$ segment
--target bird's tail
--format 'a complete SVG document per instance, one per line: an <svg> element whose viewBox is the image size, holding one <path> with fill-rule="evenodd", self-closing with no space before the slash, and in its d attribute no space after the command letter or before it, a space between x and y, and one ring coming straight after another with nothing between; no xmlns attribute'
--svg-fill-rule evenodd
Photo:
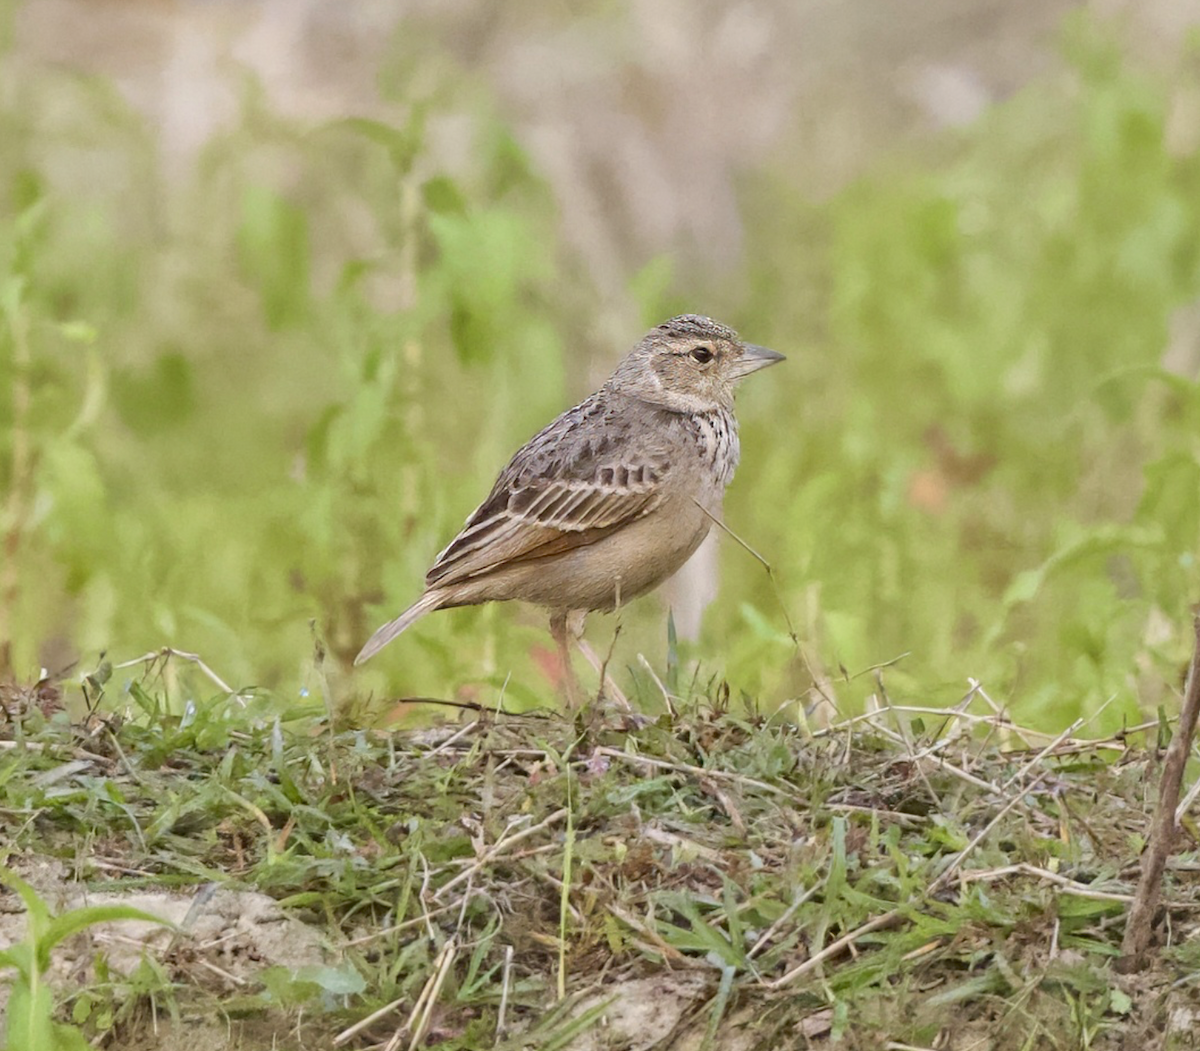
<svg viewBox="0 0 1200 1051"><path fill-rule="evenodd" d="M444 597L443 592L429 591L396 618L380 627L365 644L354 660L355 666L363 664L418 619L439 607Z"/></svg>

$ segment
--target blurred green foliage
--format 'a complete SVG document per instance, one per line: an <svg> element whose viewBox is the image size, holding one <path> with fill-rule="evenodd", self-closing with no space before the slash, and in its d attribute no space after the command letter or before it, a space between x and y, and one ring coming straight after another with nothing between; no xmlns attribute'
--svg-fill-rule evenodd
<svg viewBox="0 0 1200 1051"><path fill-rule="evenodd" d="M1123 64L1118 50L1085 20L1068 23L1065 43L1075 75L1056 87L1039 84L992 111L955 141L933 143L938 156L888 165L818 209L776 184L757 207L760 222L753 315L770 320L769 338L783 343L789 330L808 333L792 388L751 418L748 438L771 450L750 457L742 481L758 493L738 521L775 560L816 652L855 670L905 652L912 654L885 679L893 695L957 697L974 675L1029 722L1058 728L1116 699L1096 728L1110 729L1153 709L1175 688L1191 645L1190 603L1200 600L1200 342L1183 343L1191 375L1172 375L1162 367L1176 310L1195 306L1200 288L1200 158L1167 142L1170 90ZM821 291L788 296L789 280ZM816 246L818 262L795 263ZM766 649L744 667L763 666ZM814 322L813 301L828 305Z"/></svg>
<svg viewBox="0 0 1200 1051"><path fill-rule="evenodd" d="M153 137L104 84L49 73L21 79L0 112L0 525L20 541L10 614L14 665L24 676L47 656L110 649L124 657L167 644L195 651L239 684L299 682L311 658L310 620L335 656L347 661L375 625L416 596L425 567L478 500L511 450L586 389L581 359L613 353L590 342L585 279L564 266L550 194L503 126L462 78L391 79L401 117L300 128L279 119L248 89L239 126L209 143L191 170L164 172ZM651 324L678 307L708 310L792 358L743 396L743 465L729 497L727 521L775 566L779 593L745 551L725 542L722 592L688 656L770 708L820 683L848 711L880 687L864 669L907 653L882 679L892 701L952 701L975 676L1023 721L1059 727L1117 698L1092 728L1105 731L1168 702L1190 639L1188 604L1200 597L1200 399L1195 378L1163 371L1172 318L1200 295L1200 157L1167 137L1172 88L1130 67L1089 22L1073 23L1066 37L1073 75L1026 90L965 131L925 143L927 155L890 159L830 200L813 204L781 173L759 175L746 187L747 294L674 286L662 261L629 278ZM433 616L359 677L361 688L436 694L481 681L521 702L549 696L536 651L546 645L540 614L486 608ZM472 114L474 171L451 176L433 163L428 122L461 110ZM646 601L627 613L616 665L666 648L662 612ZM780 599L803 645L789 639Z"/></svg>

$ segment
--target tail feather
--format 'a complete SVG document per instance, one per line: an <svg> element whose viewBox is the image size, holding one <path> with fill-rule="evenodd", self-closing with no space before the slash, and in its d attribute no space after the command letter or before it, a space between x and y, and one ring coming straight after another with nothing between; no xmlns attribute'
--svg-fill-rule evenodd
<svg viewBox="0 0 1200 1051"><path fill-rule="evenodd" d="M355 666L361 665L394 639L419 618L439 607L444 596L441 592L433 591L426 593L396 618L380 627L369 639L354 660Z"/></svg>

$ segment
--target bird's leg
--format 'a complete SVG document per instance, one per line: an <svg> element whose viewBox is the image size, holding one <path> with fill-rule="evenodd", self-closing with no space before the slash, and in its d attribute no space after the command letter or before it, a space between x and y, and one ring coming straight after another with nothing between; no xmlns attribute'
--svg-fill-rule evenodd
<svg viewBox="0 0 1200 1051"><path fill-rule="evenodd" d="M582 705L584 693L572 666L569 639L570 635L574 634L569 623L573 612L565 610L556 610L550 616L550 630L557 647L569 709L576 710Z"/></svg>

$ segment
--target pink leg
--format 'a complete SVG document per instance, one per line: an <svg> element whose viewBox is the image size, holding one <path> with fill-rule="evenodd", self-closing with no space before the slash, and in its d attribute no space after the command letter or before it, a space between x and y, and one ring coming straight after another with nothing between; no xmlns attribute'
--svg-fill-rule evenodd
<svg viewBox="0 0 1200 1051"><path fill-rule="evenodd" d="M553 611L550 620L550 630L556 644L562 671L568 706L571 710L577 710L582 706L584 694L571 662L570 637L575 634L572 611Z"/></svg>

